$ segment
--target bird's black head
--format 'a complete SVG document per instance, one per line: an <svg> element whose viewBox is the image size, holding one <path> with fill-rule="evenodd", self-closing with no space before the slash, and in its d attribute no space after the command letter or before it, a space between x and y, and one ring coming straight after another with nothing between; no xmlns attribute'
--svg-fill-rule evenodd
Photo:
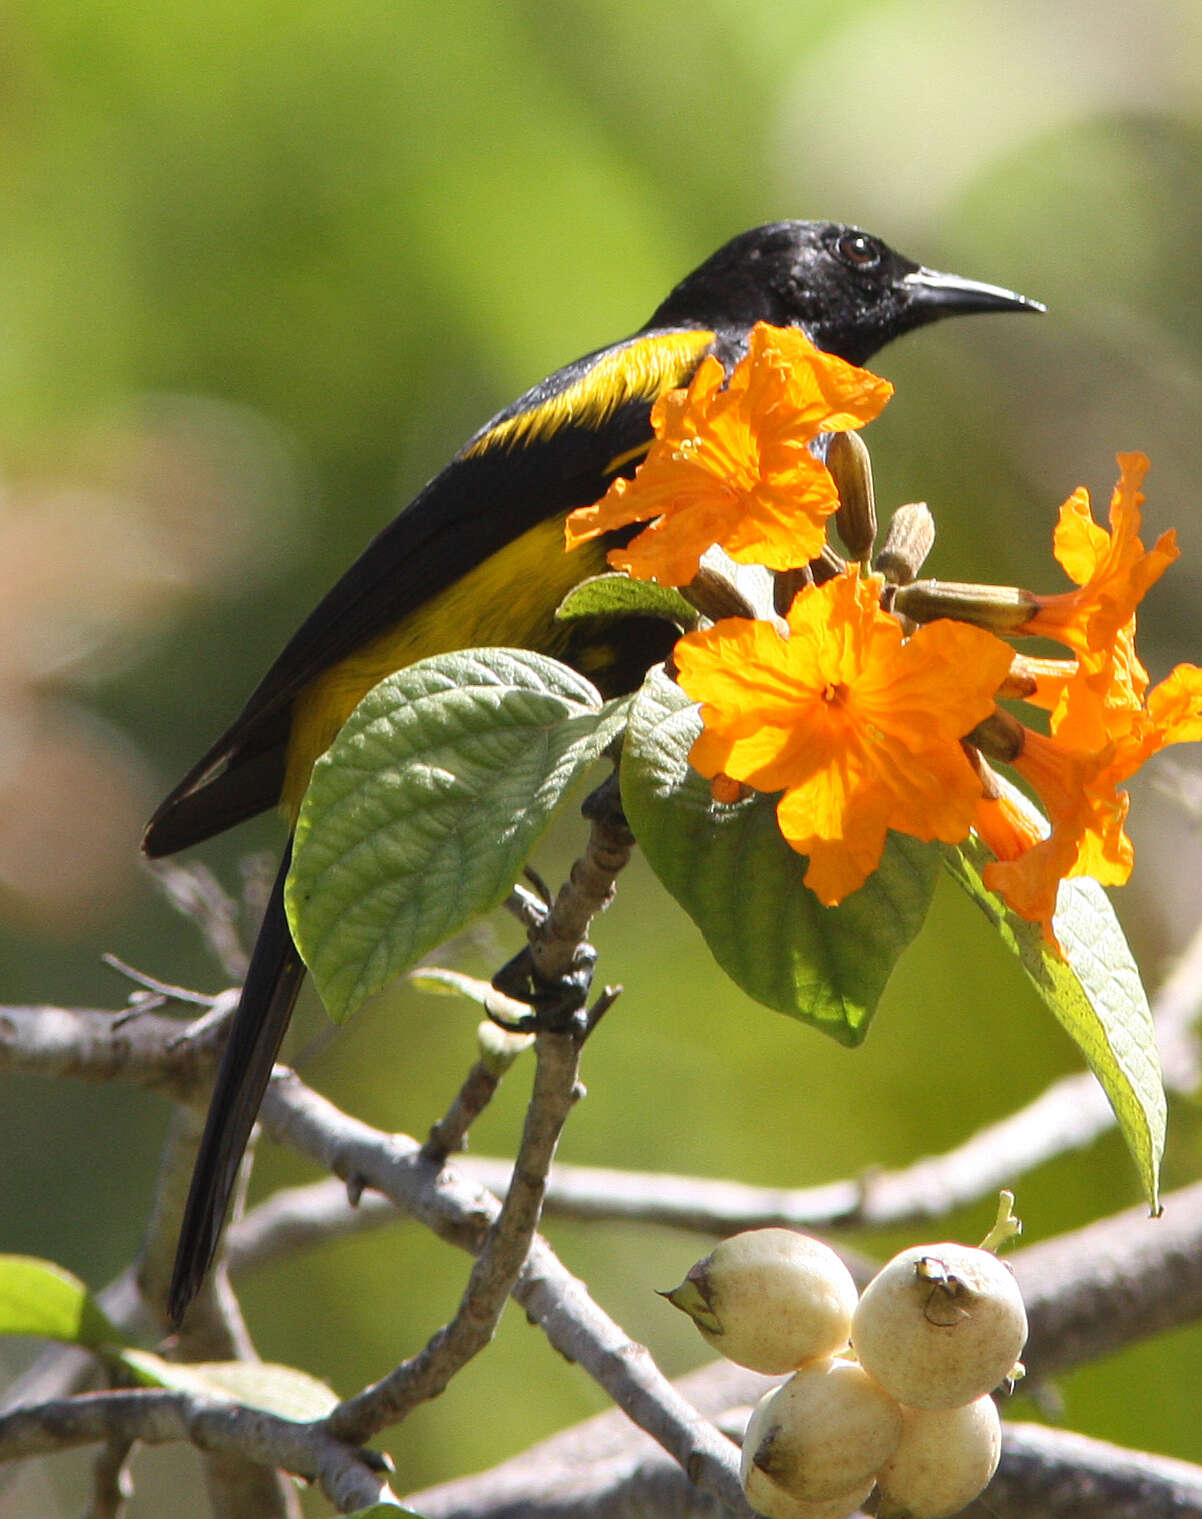
<svg viewBox="0 0 1202 1519"><path fill-rule="evenodd" d="M1001 288L929 270L900 255L878 239L854 227L826 222L787 221L763 225L732 239L678 285L658 309L647 326L700 326L723 330L749 326L758 321L801 327L819 347L860 365L891 339L918 327L954 315L993 311L1043 310L1042 305Z"/></svg>

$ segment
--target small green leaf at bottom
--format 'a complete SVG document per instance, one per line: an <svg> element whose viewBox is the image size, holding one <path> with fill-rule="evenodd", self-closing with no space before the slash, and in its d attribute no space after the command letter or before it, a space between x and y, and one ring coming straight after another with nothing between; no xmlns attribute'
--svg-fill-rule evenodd
<svg viewBox="0 0 1202 1519"><path fill-rule="evenodd" d="M153 1352L126 1349L118 1358L141 1384L227 1400L298 1422L311 1422L325 1417L340 1401L327 1385L296 1368L280 1364L238 1361L222 1362L167 1362Z"/></svg>
<svg viewBox="0 0 1202 1519"><path fill-rule="evenodd" d="M719 964L744 991L763 1004L806 1021L846 1045L860 1044L896 961L920 929L929 907L939 867L936 847L890 833L880 865L866 883L837 907L824 907L803 882L809 862L788 845L776 824L776 798L757 794L728 807L712 803L709 783L690 768L687 757L701 727L697 706L661 672L651 674L632 706L622 763L622 795L627 818L648 860L664 885L695 921Z"/></svg>
<svg viewBox="0 0 1202 1519"><path fill-rule="evenodd" d="M1072 1038L1107 1095L1153 1211L1158 1211L1159 1169L1163 1151L1166 1119L1165 1095L1152 1018L1138 970L1110 902L1100 884L1082 877L1061 883L1053 929L1066 957L1061 960L1045 940L1040 926L1020 918L983 884L983 871L993 857L976 839L943 854L949 872L989 919L1060 1024Z"/></svg>
<svg viewBox="0 0 1202 1519"><path fill-rule="evenodd" d="M110 1321L83 1282L65 1269L50 1261L28 1256L0 1255L0 1334L41 1337L92 1349L122 1345L127 1339Z"/></svg>

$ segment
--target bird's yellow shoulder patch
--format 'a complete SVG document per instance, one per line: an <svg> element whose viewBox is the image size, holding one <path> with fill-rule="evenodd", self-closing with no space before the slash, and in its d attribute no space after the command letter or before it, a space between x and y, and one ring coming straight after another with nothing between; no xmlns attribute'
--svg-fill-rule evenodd
<svg viewBox="0 0 1202 1519"><path fill-rule="evenodd" d="M638 338L603 353L585 373L552 397L493 426L466 451L468 457L499 448L508 449L550 437L567 426L599 427L627 402L653 399L663 392L686 383L714 340L712 330L688 330Z"/></svg>

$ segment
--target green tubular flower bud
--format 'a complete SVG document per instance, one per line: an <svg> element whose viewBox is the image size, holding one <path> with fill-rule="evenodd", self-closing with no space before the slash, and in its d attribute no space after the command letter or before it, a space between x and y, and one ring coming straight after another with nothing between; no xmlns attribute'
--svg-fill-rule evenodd
<svg viewBox="0 0 1202 1519"><path fill-rule="evenodd" d="M874 562L874 567L890 584L904 586L913 582L934 545L936 533L934 519L925 501L901 505L893 515L883 544Z"/></svg>
<svg viewBox="0 0 1202 1519"><path fill-rule="evenodd" d="M921 624L944 618L966 622L1003 635L1019 633L1032 616L1036 605L1030 594L1016 587L998 587L933 580L922 580L899 586L894 603L894 610Z"/></svg>
<svg viewBox="0 0 1202 1519"><path fill-rule="evenodd" d="M836 528L850 558L864 562L871 554L877 531L873 476L868 448L857 432L842 432L834 434L828 447L826 465L834 480L840 501L835 517Z"/></svg>

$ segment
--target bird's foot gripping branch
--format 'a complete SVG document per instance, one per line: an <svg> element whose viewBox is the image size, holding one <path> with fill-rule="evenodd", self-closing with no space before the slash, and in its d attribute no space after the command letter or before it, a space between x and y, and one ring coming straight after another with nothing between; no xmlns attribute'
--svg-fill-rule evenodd
<svg viewBox="0 0 1202 1519"><path fill-rule="evenodd" d="M666 615L683 630L672 659L633 696L607 704L581 675L545 656L495 648L437 656L392 675L366 697L317 768L299 820L287 901L294 936L336 1018L506 895L557 807L599 756L621 740L621 796L631 830L664 885L697 922L718 962L751 996L853 1045L861 1041L896 959L921 927L941 867L976 900L1105 1086L1154 1206L1165 1111L1151 1023L1139 976L1101 886L1125 882L1132 865L1123 783L1163 745L1202 738L1202 669L1183 665L1152 689L1134 648L1136 604L1178 554L1171 532L1147 550L1139 540L1143 456L1122 455L1107 528L1094 521L1084 489L1063 505L1052 547L1074 588L1053 594L918 579L934 528L925 506L899 509L878 551L868 455L850 434L879 413L892 391L885 381L815 348L799 331L760 326L731 374L707 357L687 389L664 394L652 410L655 439L638 473L568 519L567 547L625 528L627 541L608 555L616 574L586 583L566 600L560 615ZM1067 659L1024 657L1011 642L1032 635L1057 641ZM1048 820L993 766L1002 764L1034 791ZM826 542L833 522L848 559Z"/></svg>

